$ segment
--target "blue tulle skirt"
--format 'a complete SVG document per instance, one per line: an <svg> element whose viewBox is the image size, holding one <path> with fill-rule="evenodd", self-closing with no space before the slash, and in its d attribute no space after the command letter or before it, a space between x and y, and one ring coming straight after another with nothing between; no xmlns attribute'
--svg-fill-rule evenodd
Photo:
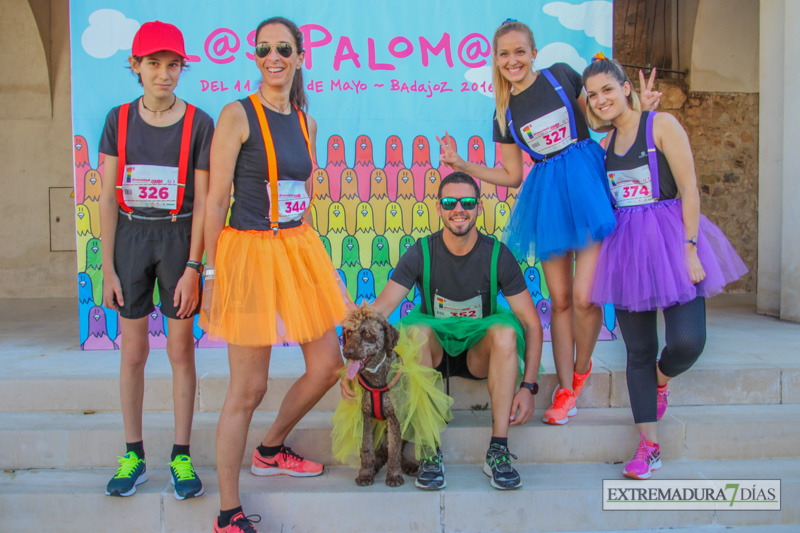
<svg viewBox="0 0 800 533"><path fill-rule="evenodd" d="M604 151L594 140L588 139L573 144L565 150L553 157L535 164L516 198L509 221L502 235L502 240L519 259L535 258L542 261L564 255L568 252L582 249L596 242L600 242L613 231L616 223L604 170Z"/></svg>

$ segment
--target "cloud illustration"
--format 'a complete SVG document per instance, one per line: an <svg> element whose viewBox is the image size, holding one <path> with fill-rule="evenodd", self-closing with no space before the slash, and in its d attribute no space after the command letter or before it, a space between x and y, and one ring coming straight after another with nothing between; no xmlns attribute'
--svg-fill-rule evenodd
<svg viewBox="0 0 800 533"><path fill-rule="evenodd" d="M138 21L126 17L122 12L112 9L100 9L92 13L89 17L89 25L84 31L81 37L81 44L86 53L93 57L101 59L110 57L120 50L130 50L134 36L140 25Z"/></svg>
<svg viewBox="0 0 800 533"><path fill-rule="evenodd" d="M561 62L566 63L578 72L582 72L587 67L587 61L579 54L575 48L567 43L561 42L556 42L547 45L540 49L536 58L534 66L537 70L548 67L556 63Z"/></svg>
<svg viewBox="0 0 800 533"><path fill-rule="evenodd" d="M471 85L476 84L478 85L477 91L487 97L494 98L493 93L488 91L490 84L492 84L492 65L486 65L484 66L467 70L465 74L465 78ZM486 88L486 90L482 89L481 85Z"/></svg>
<svg viewBox="0 0 800 533"><path fill-rule="evenodd" d="M581 4L575 5L564 2L552 2L543 6L544 13L558 18L562 25L570 29L584 31L589 37L593 37L602 46L611 47L613 42L613 5L611 1L603 0L590 0Z"/></svg>

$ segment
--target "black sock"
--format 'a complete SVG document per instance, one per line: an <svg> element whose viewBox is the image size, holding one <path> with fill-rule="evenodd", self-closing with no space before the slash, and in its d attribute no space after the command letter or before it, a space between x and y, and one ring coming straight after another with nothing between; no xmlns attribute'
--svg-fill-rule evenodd
<svg viewBox="0 0 800 533"><path fill-rule="evenodd" d="M174 444L171 454L171 461L174 461L178 455L183 455L190 456L190 445L182 445Z"/></svg>
<svg viewBox="0 0 800 533"><path fill-rule="evenodd" d="M218 527L227 527L230 523L232 517L238 513L243 511L242 505L235 508L228 510L221 510L218 519Z"/></svg>
<svg viewBox="0 0 800 533"><path fill-rule="evenodd" d="M283 449L283 444L276 446L268 446L260 445L257 447L259 454L265 457L271 457L279 453Z"/></svg>
<svg viewBox="0 0 800 533"><path fill-rule="evenodd" d="M492 436L490 440L490 446L493 444L498 444L507 447L508 438L506 437L507 438L496 437Z"/></svg>
<svg viewBox="0 0 800 533"><path fill-rule="evenodd" d="M139 459L145 459L145 454L143 445L143 441L137 441L139 442L126 443L126 453L131 452L135 452Z"/></svg>

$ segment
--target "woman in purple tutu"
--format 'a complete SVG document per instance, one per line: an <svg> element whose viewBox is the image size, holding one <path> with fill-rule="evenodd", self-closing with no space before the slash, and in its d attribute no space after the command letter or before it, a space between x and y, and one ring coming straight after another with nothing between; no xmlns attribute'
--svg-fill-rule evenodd
<svg viewBox="0 0 800 533"><path fill-rule="evenodd" d="M606 170L617 222L615 231L604 240L598 257L590 298L597 305L613 302L627 350L627 382L633 415L640 437L638 449L623 471L624 476L645 480L661 465L656 423L666 411L669 380L689 369L702 353L706 339L705 298L721 293L725 285L741 277L747 269L721 230L700 213L700 202L692 153L687 134L676 118L669 114L643 111L622 65L599 54L582 74L588 101L587 118L591 127L596 128L609 123L614 127L606 142ZM666 344L659 360L656 316L658 308L664 313Z"/></svg>

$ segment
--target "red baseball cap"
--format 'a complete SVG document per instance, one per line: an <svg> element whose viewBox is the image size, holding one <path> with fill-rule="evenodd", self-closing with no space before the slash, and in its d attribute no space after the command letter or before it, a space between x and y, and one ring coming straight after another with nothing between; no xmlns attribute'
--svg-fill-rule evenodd
<svg viewBox="0 0 800 533"><path fill-rule="evenodd" d="M151 21L141 25L134 37L132 47L132 55L139 57L143 57L156 52L163 51L171 51L176 53L185 59L188 59L184 46L184 40L181 31L175 26L171 24L158 21Z"/></svg>

